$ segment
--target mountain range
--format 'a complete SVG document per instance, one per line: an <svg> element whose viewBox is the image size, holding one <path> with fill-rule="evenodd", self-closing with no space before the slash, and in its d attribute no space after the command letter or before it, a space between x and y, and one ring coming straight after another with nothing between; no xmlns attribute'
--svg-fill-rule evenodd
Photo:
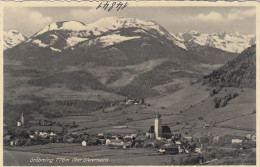
<svg viewBox="0 0 260 167"><path fill-rule="evenodd" d="M65 21L53 23L43 28L29 38L15 38L20 40L8 40L11 41L22 41L18 44L14 44L4 51L4 60L5 110L11 116L16 109L29 113L36 111L43 113L49 111L61 112L57 115L73 112L89 112L95 109L105 108L111 102L120 101L127 97L134 98L149 98L161 95L171 94L181 89L191 86L204 76L210 75L213 71L218 69L238 56L241 48L249 46L254 43L252 38L244 36L226 34L221 36L220 34L208 35L212 40L203 41L204 34L192 32L180 34L173 34L167 31L164 27L153 21L145 21L132 18L108 17L87 25L81 22L75 21ZM223 43L217 38L226 40L226 44L239 47L239 48L232 51L228 51L218 46ZM67 108L62 104L67 104L78 103L73 107ZM225 47L230 49L229 45ZM245 42L243 45L241 41Z"/></svg>
<svg viewBox="0 0 260 167"><path fill-rule="evenodd" d="M206 34L208 33L202 33L198 31L189 31L182 33L172 34L175 40L174 39L175 44L185 49L190 50L196 49L199 47L204 46L208 46L220 49L229 52L236 53L240 53L247 48L254 44L255 44L255 35L251 34L247 35L242 35L237 32L233 34L227 34L226 32L218 33Z"/></svg>
<svg viewBox="0 0 260 167"><path fill-rule="evenodd" d="M154 21L145 21L133 18L107 17L87 25L81 22L75 21L67 21L52 23L41 30L28 39L10 49L4 51L6 72L17 73L30 77L39 76L42 77L33 78L27 83L36 86L53 86L53 84L62 84L67 83L66 88L83 90L88 88L89 83L85 82L76 82L72 84L69 76L78 72L91 78L92 85L102 85L102 90L106 89L124 96L141 97L148 97L175 90L185 86L223 64L237 55L237 53L226 52L220 49L209 46L203 46L196 50L188 50L176 45L174 36L163 27ZM81 80L79 75L77 80Z"/></svg>
<svg viewBox="0 0 260 167"><path fill-rule="evenodd" d="M50 47L54 51L60 52L60 49L64 49L75 45L83 41L86 41L90 39L94 36L99 36L113 30L125 28L139 28L143 30L137 30L136 32L143 32L148 31L153 29L163 35L168 39L178 46L182 48L187 50L191 50L200 46L205 46L217 48L228 52L237 53L241 53L245 49L254 44L255 44L255 35L251 34L247 35L242 35L237 32L233 34L227 34L226 32L218 33L212 33L210 34L192 30L181 33L174 34L165 31L165 29L154 21L145 21L137 19L127 18L112 17L108 17L99 20L91 24L85 25L84 23L76 21L71 21L57 22L49 25L33 35L28 41L26 41L28 39L23 34L19 32L14 30L10 30L9 32L4 32L4 49L11 48L20 43L25 41L27 42L31 41L34 38L33 43L39 46L44 47ZM44 41L48 43L46 45L43 41L39 41L38 37L47 32L48 31L70 31L71 33L66 34L65 38L61 35L60 37L67 41L61 46L55 49L52 45L56 43L55 41L59 38L59 34L54 35L50 36L49 41ZM102 44L106 46L128 40L139 38L138 36L134 36L130 38L121 37L117 36L107 36L99 39Z"/></svg>

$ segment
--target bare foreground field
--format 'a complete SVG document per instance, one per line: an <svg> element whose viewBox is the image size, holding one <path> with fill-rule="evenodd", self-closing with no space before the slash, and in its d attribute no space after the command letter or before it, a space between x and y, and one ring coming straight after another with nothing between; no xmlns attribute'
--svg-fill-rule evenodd
<svg viewBox="0 0 260 167"><path fill-rule="evenodd" d="M158 155L155 151L151 149L135 148L125 150L121 149L113 149L106 146L91 146L83 147L78 144L65 144L57 143L55 144L51 144L34 146L22 147L18 147L14 148L8 147L4 151L4 164L7 166L19 165L28 166L43 165L41 166L58 165L60 166L65 165L125 165L162 165L169 164L172 156L183 156L181 155ZM82 159L87 158L91 159L89 160L100 159L98 160L104 159L104 162L72 162L74 158ZM30 162L31 158L36 158L38 157L45 159L54 159L52 163L48 162ZM64 158L69 159L69 162L60 162L55 158Z"/></svg>

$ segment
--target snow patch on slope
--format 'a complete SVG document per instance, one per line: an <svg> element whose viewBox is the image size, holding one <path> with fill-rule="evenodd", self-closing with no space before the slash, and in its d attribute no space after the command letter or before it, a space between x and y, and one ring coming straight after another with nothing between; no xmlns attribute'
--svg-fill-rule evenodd
<svg viewBox="0 0 260 167"><path fill-rule="evenodd" d="M39 46L40 47L48 47L48 45L44 43L41 43L43 42L38 39L36 39L31 42Z"/></svg>
<svg viewBox="0 0 260 167"><path fill-rule="evenodd" d="M52 50L56 52L63 52L61 50L53 47L49 47L50 46L44 43L38 39L36 39L31 42L33 43L40 47L47 48L48 48L48 47Z"/></svg>
<svg viewBox="0 0 260 167"><path fill-rule="evenodd" d="M50 49L56 52L61 52L61 50L53 47L50 47Z"/></svg>
<svg viewBox="0 0 260 167"><path fill-rule="evenodd" d="M88 38L74 37L69 37L67 40L68 45L70 46L74 46L80 42L87 40Z"/></svg>
<svg viewBox="0 0 260 167"><path fill-rule="evenodd" d="M100 41L103 45L103 47L105 47L113 45L117 43L118 43L129 40L136 39L140 38L140 36L135 36L129 37L123 36L116 34L112 34L114 35L109 35L100 37L99 39Z"/></svg>

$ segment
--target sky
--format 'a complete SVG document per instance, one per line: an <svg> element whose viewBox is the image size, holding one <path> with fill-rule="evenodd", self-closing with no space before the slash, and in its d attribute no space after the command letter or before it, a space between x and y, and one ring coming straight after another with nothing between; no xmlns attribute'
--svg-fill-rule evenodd
<svg viewBox="0 0 260 167"><path fill-rule="evenodd" d="M129 17L145 20L153 20L160 24L170 32L175 33L184 32L190 30L194 30L206 33L221 32L247 34L255 34L256 28L256 12L255 7L133 7L129 6L124 9L119 11L112 10L109 12L101 9L96 10L96 7L25 7L4 7L4 31L15 30L22 32L25 36L29 37L42 29L46 26L54 22L61 21L75 20L83 22L86 24L92 23L104 17L112 16Z"/></svg>

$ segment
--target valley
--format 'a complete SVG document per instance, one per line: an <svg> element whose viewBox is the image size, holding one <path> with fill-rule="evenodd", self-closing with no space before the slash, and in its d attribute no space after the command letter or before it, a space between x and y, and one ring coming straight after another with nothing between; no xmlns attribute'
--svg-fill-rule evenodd
<svg viewBox="0 0 260 167"><path fill-rule="evenodd" d="M5 139L4 153L9 160L4 163L14 165L11 156L17 157L16 164L35 165L27 161L22 160L34 156L46 157L65 156L72 160L74 156L85 158L108 158L109 162L93 164L97 165L116 165L120 164L133 165L187 165L208 163L217 164L227 164L232 163L232 158L236 157L235 164L240 163L238 158L246 155L250 157L247 163L251 165L255 163L255 137L256 131L256 46L253 41L254 36L250 35L243 37L237 34L212 34L208 35L195 32L173 34L154 21L146 21L132 18L108 17L87 25L81 22L73 21L67 21L52 23L28 38L15 37L13 42L4 52L4 135ZM157 118L163 120L161 126L169 126L171 137L152 138L149 129ZM178 150L178 155L162 154L169 146L174 146L173 150ZM124 142L119 148L109 148L109 142L115 139L117 143ZM72 162L61 164L56 162L50 165L72 165ZM223 43L232 45L231 49L224 49ZM224 149L227 155L219 155ZM87 142L86 146L79 144L83 141ZM238 140L238 143L233 143L233 139ZM82 163L76 165L93 165ZM128 139L130 135L136 136Z"/></svg>

